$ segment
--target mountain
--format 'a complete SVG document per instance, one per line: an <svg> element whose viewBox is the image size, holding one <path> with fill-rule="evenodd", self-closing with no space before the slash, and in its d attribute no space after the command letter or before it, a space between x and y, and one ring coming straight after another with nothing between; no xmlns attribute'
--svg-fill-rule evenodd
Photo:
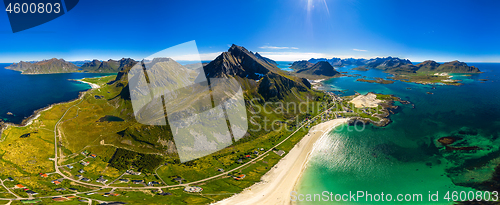
<svg viewBox="0 0 500 205"><path fill-rule="evenodd" d="M323 61L330 63L332 66L337 67L341 67L349 65L358 65L358 66L366 64L366 63L368 60L361 58L357 59L351 58L342 59L333 57L335 58L328 59L324 58L317 58L319 59L312 58L309 60L307 61L314 64L318 62Z"/></svg>
<svg viewBox="0 0 500 205"><path fill-rule="evenodd" d="M24 62L22 61L18 63L15 63L5 68L20 71L24 74L35 74L58 73L65 73L78 72L78 67L75 65L62 59L59 59L53 58L49 60L46 60L34 63Z"/></svg>
<svg viewBox="0 0 500 205"><path fill-rule="evenodd" d="M297 73L311 75L334 76L340 73L334 69L333 66L329 63L325 61L319 61L319 62L308 68L307 68L297 71Z"/></svg>
<svg viewBox="0 0 500 205"><path fill-rule="evenodd" d="M436 70L440 65L440 64L434 61L430 60L426 61L425 61L416 65L418 67L418 71L423 72L428 72Z"/></svg>
<svg viewBox="0 0 500 205"><path fill-rule="evenodd" d="M477 73L481 72L478 68L473 66L469 66L465 63L457 61L453 61L441 64L438 63L434 61L433 61L428 60L416 65L419 69L418 68L417 72L438 72L459 73Z"/></svg>
<svg viewBox="0 0 500 205"><path fill-rule="evenodd" d="M282 120L301 116L308 115L293 108L284 108L284 113L277 113L265 114L254 110L254 108L264 106L266 102L276 101L283 103L289 103L312 102L324 98L324 93L317 91L311 89L311 85L307 79L287 75L278 68L265 61L246 49L240 46L233 45L228 51L221 54L215 59L203 67L207 79L213 78L230 77L236 79L240 84L242 89L247 110L249 115L257 115L257 118L249 118L251 122L248 122L249 130L245 136L247 140L263 136L268 132L263 129L257 129L260 125L261 119L277 119ZM116 109L120 114L119 116L126 119L135 120L132 109L128 77L133 74L129 72L136 63L129 62L121 68L114 80L108 83L118 94L109 101ZM159 142L173 140L170 128L167 126L150 126L141 124L137 124L117 133L123 138L130 139L146 143L148 146L159 147L164 147ZM165 79L171 79L169 83L179 85L186 84L186 79L176 78L168 78L175 75L168 72L176 72L191 73L193 69L187 68L170 59L155 59L152 61L162 61L156 66L161 66L166 74ZM200 96L193 96L185 99L200 99ZM138 62L147 67L147 62ZM217 91L217 88L212 87L212 92ZM149 76L151 82L157 82ZM140 89L136 89L131 92L140 91ZM144 106L145 112L149 106ZM143 112L144 113L154 115L153 113ZM190 76L191 81L195 76ZM161 141L157 138L161 135ZM240 140L242 143L246 140ZM176 157L175 152L173 157Z"/></svg>
<svg viewBox="0 0 500 205"><path fill-rule="evenodd" d="M361 67L379 69L391 73L411 73L438 72L461 73L476 73L481 71L473 66L469 66L465 63L457 61L454 61L441 64L431 60L425 61L414 66L411 61L406 59L402 59L391 57L385 58L377 58L369 60L366 65Z"/></svg>
<svg viewBox="0 0 500 205"><path fill-rule="evenodd" d="M95 60L86 63L81 66L80 69L86 72L101 73L116 73L120 71L122 66L130 61L135 61L129 58L122 58L122 59L118 61L110 59L107 61L103 61Z"/></svg>
<svg viewBox="0 0 500 205"><path fill-rule="evenodd" d="M290 67L290 69L296 70L300 70L309 68L313 66L315 64L308 61L304 60L301 61L297 61L293 62L293 63Z"/></svg>
<svg viewBox="0 0 500 205"><path fill-rule="evenodd" d="M389 57L391 56L384 58L377 58L368 60L364 66L361 67L366 68L372 68L382 70L386 72L393 73L415 73L418 68L412 64L410 60L406 59L402 59L395 57Z"/></svg>
<svg viewBox="0 0 500 205"><path fill-rule="evenodd" d="M297 97L291 93L294 92L310 92L311 85L306 79L288 75L275 66L271 64L264 59L258 57L243 47L235 45L232 45L227 52L224 52L211 62L204 66L204 70L208 78L232 77L236 77L237 79L247 92L247 94L252 95L252 97L256 97L260 96L266 100L281 100L290 97Z"/></svg>
<svg viewBox="0 0 500 205"><path fill-rule="evenodd" d="M273 60L266 57L261 56L258 52L254 54L256 55L255 56L260 59L272 65L277 66L278 64Z"/></svg>

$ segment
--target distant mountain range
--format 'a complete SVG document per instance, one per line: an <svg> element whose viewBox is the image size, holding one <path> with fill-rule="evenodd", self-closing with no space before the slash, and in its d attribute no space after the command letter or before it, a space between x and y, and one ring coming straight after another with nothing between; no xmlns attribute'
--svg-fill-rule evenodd
<svg viewBox="0 0 500 205"><path fill-rule="evenodd" d="M78 67L75 65L62 59L59 59L53 58L49 60L40 61L35 63L25 62L22 61L18 63L15 63L5 68L20 71L24 74L32 74L55 73L65 73L78 72Z"/></svg>
<svg viewBox="0 0 500 205"><path fill-rule="evenodd" d="M447 72L454 73L476 73L481 71L477 68L462 62L454 61L441 64L434 61L425 61L414 66L410 60L390 57L369 59L339 58L332 58L330 59L322 58L297 61L292 64L290 68L294 70L299 77L309 77L305 75L333 76L339 73L332 67L340 67L350 65L355 65L357 70L379 69L389 73ZM116 73L121 71L124 66L135 61L129 58L123 58L119 60L113 60L101 61L97 60L89 61L79 61L74 63L81 64L81 67L61 59L51 58L53 59L35 62L30 62L20 61L5 68L20 71L24 74L41 74L82 72L99 73ZM228 51L223 53L214 60L204 66L213 66L218 63L219 69L227 69L227 74L250 78L255 80L271 71L278 73L282 73L274 60L262 56L258 53L251 52L239 46L233 45ZM211 71L211 75L216 74ZM249 71L250 66L252 71Z"/></svg>
<svg viewBox="0 0 500 205"><path fill-rule="evenodd" d="M408 59L402 59L395 57L389 57L391 56L383 58L365 59L357 59L349 58L345 59L335 58L329 59L323 58L315 59L313 58L307 61L303 60L294 62L290 68L298 72L300 70L312 67L313 64L319 62L326 62L335 67L340 67L350 65L355 65L360 66L354 69L359 70L378 69L390 73L414 73L435 72L462 73L476 73L481 72L479 69L473 66L469 66L465 63L457 61L454 61L441 64L431 60L422 62L422 63L415 65Z"/></svg>
<svg viewBox="0 0 500 205"><path fill-rule="evenodd" d="M60 59L53 58L51 59L42 61L34 62L26 62L22 61L18 63L15 63L5 68L13 70L20 71L24 74L40 74L63 73L83 72L98 73L117 73L122 69L124 65L130 62L136 62L132 59L128 58L123 58L117 61L113 60L103 61L95 60L88 62L77 61L77 64L82 63L84 64L80 67L79 67L73 63Z"/></svg>
<svg viewBox="0 0 500 205"><path fill-rule="evenodd" d="M336 67L340 67L350 65L358 65L358 66L366 64L366 62L369 60L361 58L357 59L351 58L344 58L346 59L336 58L335 57L330 59L322 58L312 58L309 60L307 61L314 64L321 61L325 61L329 63L333 66Z"/></svg>

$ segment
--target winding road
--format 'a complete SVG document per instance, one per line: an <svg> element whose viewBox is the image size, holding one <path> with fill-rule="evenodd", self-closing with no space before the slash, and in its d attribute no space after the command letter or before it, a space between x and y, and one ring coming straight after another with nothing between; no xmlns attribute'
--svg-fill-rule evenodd
<svg viewBox="0 0 500 205"><path fill-rule="evenodd" d="M85 93L81 96L81 100L76 104L69 107L57 122L54 127L54 147L55 157L53 158L54 164L55 173L59 174L66 180L68 180L78 184L97 188L96 190L85 192L80 192L72 194L51 196L37 197L38 198L44 198L59 197L71 195L82 194L100 190L108 188L117 189L134 190L138 190L157 189L178 187L187 186L204 182L224 176L226 176L230 173L238 170L259 160L293 136L296 133L305 126L312 122L315 119L321 116L326 112L330 110L335 106L329 108L310 119L305 122L292 133L287 137L277 144L263 153L243 164L226 172L203 179L183 184L176 185L172 185L144 187L125 187L109 186L114 182L123 176L125 173L119 177L108 184L102 184L102 185L83 182L79 180L69 177L65 175L59 170L58 161L58 151L57 128L70 109L78 105L83 102L84 98L87 93ZM31 198L23 198L18 196L18 195L11 193L18 198L0 198L0 200L18 200L33 199ZM3 181L1 181L1 185L10 192L11 192L8 188L3 185ZM157 176L163 181L159 175Z"/></svg>

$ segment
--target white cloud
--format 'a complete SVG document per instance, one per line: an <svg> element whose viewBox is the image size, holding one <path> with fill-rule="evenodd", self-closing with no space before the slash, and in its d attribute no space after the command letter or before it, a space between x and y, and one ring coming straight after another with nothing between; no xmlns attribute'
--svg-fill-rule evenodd
<svg viewBox="0 0 500 205"><path fill-rule="evenodd" d="M263 46L258 48L265 49L272 49L276 50L279 49L277 50L288 49L299 49L296 47L285 47L269 46Z"/></svg>
<svg viewBox="0 0 500 205"><path fill-rule="evenodd" d="M367 50L357 49L352 49L355 51L363 52L367 52Z"/></svg>

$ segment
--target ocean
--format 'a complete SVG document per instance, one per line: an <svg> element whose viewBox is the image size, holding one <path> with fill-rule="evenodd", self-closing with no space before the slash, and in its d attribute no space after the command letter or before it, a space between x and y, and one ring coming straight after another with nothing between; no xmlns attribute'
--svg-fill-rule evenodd
<svg viewBox="0 0 500 205"><path fill-rule="evenodd" d="M390 117L393 122L385 127L377 127L370 125L353 127L346 125L338 128L318 141L301 178L296 188L297 194L318 194L315 202L302 201L297 204L331 204L332 202L319 202L321 194L331 195L363 192L363 196L354 201L350 198L346 201L336 202L340 204L453 204L445 199L447 192L468 193L476 190L471 187L491 178L493 170L500 161L500 129L500 64L490 63L467 63L478 68L485 73L467 75L458 73L452 78L463 80L464 86L427 85L399 82L392 84L377 84L355 81L358 77L344 77L327 80L321 90L336 91L340 95L351 95L357 92L364 94L371 91L376 93L393 94L414 104L414 109L411 104L405 105L398 103L399 107L396 113ZM457 146L479 146L481 150L469 151L448 151L436 140L446 136L453 136L463 138ZM379 77L386 78L388 75L378 70L354 71L349 67L342 67L337 70L354 74L359 74L370 78ZM391 194L392 201L380 200L381 192L386 197ZM429 200L429 194L438 194L438 201ZM401 194L403 201L397 201L397 194ZM366 194L372 194L372 198L366 198ZM377 193L379 201L375 201ZM418 194L422 196L420 202Z"/></svg>
<svg viewBox="0 0 500 205"><path fill-rule="evenodd" d="M292 65L293 61L276 61L277 65L277 67L281 69L282 70L289 71L293 71L293 69L288 68Z"/></svg>
<svg viewBox="0 0 500 205"><path fill-rule="evenodd" d="M77 98L80 92L91 88L89 85L79 82L68 80L71 79L79 79L93 77L105 76L111 74L79 73L53 74L31 75L22 75L21 72L4 69L11 64L0 63L0 118L4 121L19 124L26 118L32 115L34 111L52 104L69 101ZM8 115L9 112L14 115Z"/></svg>

